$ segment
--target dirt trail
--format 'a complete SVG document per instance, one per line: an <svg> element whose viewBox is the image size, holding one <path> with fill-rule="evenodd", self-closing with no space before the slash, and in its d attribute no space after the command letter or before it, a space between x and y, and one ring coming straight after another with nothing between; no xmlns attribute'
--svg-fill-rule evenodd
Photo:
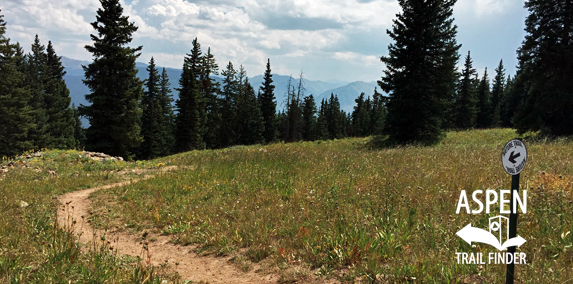
<svg viewBox="0 0 573 284"><path fill-rule="evenodd" d="M277 275L264 275L256 273L252 269L248 272L241 271L230 262L230 257L199 256L191 251L194 247L169 244L170 236L150 235L146 239L155 238L156 240L148 243L151 264L156 265L164 264L166 260L171 267L176 269L184 280L201 281L209 283L277 283L279 278ZM75 233L79 235L79 242L86 244L92 243L94 237L99 239L104 232L95 229L87 222L90 205L89 196L94 191L130 184L131 182L127 181L68 193L58 197L61 204L58 213L58 225L68 229L74 220L76 222L73 226ZM143 256L142 242L141 235L133 235L123 232L107 232L106 237L112 247L117 249L119 254L135 256ZM153 176L146 176L133 182L151 178ZM175 169L166 167L161 170L166 171Z"/></svg>

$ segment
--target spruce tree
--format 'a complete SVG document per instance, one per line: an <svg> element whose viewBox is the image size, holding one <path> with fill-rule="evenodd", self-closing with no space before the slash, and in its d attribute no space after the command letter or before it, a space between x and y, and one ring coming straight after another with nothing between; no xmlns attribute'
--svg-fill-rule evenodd
<svg viewBox="0 0 573 284"><path fill-rule="evenodd" d="M454 94L457 79L456 64L459 58L458 51L460 47L455 40L457 25L453 25L452 10L456 0L399 0L402 11L394 22L392 31L386 30L394 42L388 46L389 55L381 58L382 62L386 64L387 68L382 79L378 84L385 92L389 93L388 112L385 129L391 141L402 143L420 142L429 143L436 142L442 137L443 123L447 119L445 109L451 107L448 103Z"/></svg>
<svg viewBox="0 0 573 284"><path fill-rule="evenodd" d="M50 148L67 149L77 148L77 142L74 135L76 122L74 111L70 106L71 101L70 92L63 77L66 73L61 62L61 57L57 55L50 40L49 40L46 52L46 73L44 85L44 96L47 120L47 133L48 139L46 147Z"/></svg>
<svg viewBox="0 0 573 284"><path fill-rule="evenodd" d="M313 95L309 95L304 98L302 108L302 116L303 120L302 135L304 140L309 141L313 141L317 139L316 131L317 125L317 118L316 116L317 110L315 102Z"/></svg>
<svg viewBox="0 0 573 284"><path fill-rule="evenodd" d="M170 82L166 70L163 68L161 76L159 83L159 100L161 108L161 135L163 138L163 143L160 153L161 156L165 156L170 154L174 152L175 148L175 117L172 105L173 99L171 95Z"/></svg>
<svg viewBox="0 0 573 284"><path fill-rule="evenodd" d="M73 112L75 124L74 122L74 133L75 145L75 149L79 150L83 150L85 146L85 129L83 128L81 119L79 111L73 103L71 108Z"/></svg>
<svg viewBox="0 0 573 284"><path fill-rule="evenodd" d="M153 57L152 57L146 69L149 75L144 84L146 88L142 97L142 107L141 130L141 134L143 138L140 149L140 158L145 159L152 159L160 156L161 155L165 145L163 125L162 114L162 103L160 99L160 78Z"/></svg>
<svg viewBox="0 0 573 284"><path fill-rule="evenodd" d="M28 141L28 131L34 126L33 113L29 105L31 98L31 93L25 82L25 74L21 72L23 59L23 53L19 45L10 43L10 39L6 37L6 23L3 18L3 14L0 14L0 118L0 156L14 156L31 149L33 145L32 141Z"/></svg>
<svg viewBox="0 0 573 284"><path fill-rule="evenodd" d="M524 97L513 120L519 133L541 130L545 134L557 136L573 135L573 72L571 67L571 58L573 58L573 40L571 34L573 27L573 4L568 0L526 0L525 7L529 10L529 14L525 21L526 37L518 51L519 68L516 82L522 84L519 88L523 94L515 97Z"/></svg>
<svg viewBox="0 0 573 284"><path fill-rule="evenodd" d="M270 143L276 140L277 131L276 120L276 104L274 91L275 87L272 83L273 82L270 65L270 59L267 60L266 70L264 74L263 84L260 88L259 102L264 122L265 128L263 136L264 136L265 142Z"/></svg>
<svg viewBox="0 0 573 284"><path fill-rule="evenodd" d="M351 117L351 128L352 132L351 135L357 137L362 137L370 135L370 121L371 107L370 98L365 100L365 94L361 93L355 101L356 103L353 110Z"/></svg>
<svg viewBox="0 0 573 284"><path fill-rule="evenodd" d="M185 58L181 76L179 82L180 86L179 90L179 97L176 103L177 113L175 122L176 126L176 137L177 151L182 152L189 151L202 148L202 131L201 129L202 117L200 113L200 106L202 98L199 92L198 80L193 72L193 69L188 58Z"/></svg>
<svg viewBox="0 0 573 284"><path fill-rule="evenodd" d="M329 139L328 124L327 118L328 108L327 100L323 98L321 101L321 104L318 113L316 131L316 139L324 140Z"/></svg>
<svg viewBox="0 0 573 284"><path fill-rule="evenodd" d="M486 67L482 78L479 82L477 90L477 107L476 124L476 128L487 128L491 126L492 122L492 116L490 97L490 85Z"/></svg>
<svg viewBox="0 0 573 284"><path fill-rule="evenodd" d="M238 88L238 83L236 77L236 71L230 61L226 68L222 73L223 78L221 109L221 125L219 133L219 147L227 147L234 144L235 142L236 133L234 127L236 124L236 95Z"/></svg>
<svg viewBox="0 0 573 284"><path fill-rule="evenodd" d="M220 84L210 75L218 75L218 65L209 47L207 52L202 59L201 72L202 94L205 108L204 137L206 148L219 148L218 139L218 134L220 130L221 120L219 92L220 94Z"/></svg>
<svg viewBox="0 0 573 284"><path fill-rule="evenodd" d="M29 130L28 137L32 142L35 149L39 149L48 147L49 140L48 127L47 121L49 116L46 113L45 89L44 85L46 81L47 73L47 56L45 50L45 46L41 44L37 34L31 47L31 51L26 57L26 83L29 87L32 95L30 106L33 111L34 123L34 127Z"/></svg>
<svg viewBox="0 0 573 284"><path fill-rule="evenodd" d="M462 72L462 76L458 88L458 93L455 106L456 108L456 122L455 126L459 129L465 129L472 128L475 123L477 111L476 106L477 102L476 101L475 88L472 79L476 71L473 67L469 50L465 61L464 68Z"/></svg>
<svg viewBox="0 0 573 284"><path fill-rule="evenodd" d="M326 115L327 123L327 127L329 135L328 139L339 139L345 136L345 122L346 116L343 111L340 110L340 105L338 97L331 93L331 96L327 104Z"/></svg>
<svg viewBox="0 0 573 284"><path fill-rule="evenodd" d="M372 99L372 104L370 118L370 122L369 135L378 135L382 134L382 129L383 131L386 115L386 106L385 108L386 98L382 94L378 93L377 88L375 88L374 93Z"/></svg>
<svg viewBox="0 0 573 284"><path fill-rule="evenodd" d="M503 98L504 91L505 75L505 70L503 66L503 62L501 59L498 66L495 70L497 75L494 78L491 94L492 122L492 127L500 127L502 122L501 121L501 115L502 101L506 99Z"/></svg>
<svg viewBox="0 0 573 284"><path fill-rule="evenodd" d="M264 132L264 122L253 87L250 84L243 66L241 66L238 75L238 88L236 104L236 133L237 135L236 140L238 144L245 145L255 144L264 142L263 134Z"/></svg>
<svg viewBox="0 0 573 284"><path fill-rule="evenodd" d="M88 118L90 125L86 130L86 146L87 150L103 152L115 156L120 156L126 159L132 159L142 141L140 133L140 121L141 111L139 104L143 91L142 82L137 78L136 59L140 56L141 46L133 48L127 46L132 40L132 35L137 29L134 23L128 21L128 17L123 15L123 9L118 0L100 0L102 7L97 12L96 21L91 24L98 34L92 34L93 45L85 45L86 50L92 54L95 60L87 66L83 66L85 74L84 84L90 89L90 93L86 95L86 100L92 104L88 106L81 105L79 108L82 115Z"/></svg>

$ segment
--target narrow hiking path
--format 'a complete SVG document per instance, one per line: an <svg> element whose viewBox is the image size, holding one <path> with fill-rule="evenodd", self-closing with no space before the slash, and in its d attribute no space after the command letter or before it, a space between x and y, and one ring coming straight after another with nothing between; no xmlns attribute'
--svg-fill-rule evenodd
<svg viewBox="0 0 573 284"><path fill-rule="evenodd" d="M255 273L256 269L252 269L247 272L242 271L230 262L231 256L223 257L199 256L192 251L195 246L183 246L170 244L171 237L154 234L150 235L130 234L125 232L113 231L108 231L105 237L111 247L117 250L118 254L134 256L139 256L144 260L149 260L150 264L157 266L166 263L180 274L183 280L202 281L206 283L251 283L255 284L264 283L278 283L279 275ZM90 205L89 195L96 191L125 185L154 177L150 175L136 180L128 181L72 192L59 196L60 205L57 216L59 226L63 228L73 228L74 233L79 236L79 242L83 244L90 244L94 241L100 241L104 232L94 229L88 221ZM165 172L177 167L165 167L159 171ZM143 249L147 243L147 250ZM147 241L153 239L155 241Z"/></svg>

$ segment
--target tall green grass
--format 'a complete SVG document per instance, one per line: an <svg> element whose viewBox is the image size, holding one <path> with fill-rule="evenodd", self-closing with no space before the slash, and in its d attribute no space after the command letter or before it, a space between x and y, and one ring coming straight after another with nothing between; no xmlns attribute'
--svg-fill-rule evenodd
<svg viewBox="0 0 573 284"><path fill-rule="evenodd" d="M491 214L469 215L455 213L460 191L464 188L469 194L476 189L509 189L511 177L501 167L500 156L503 145L517 135L511 129L449 132L441 143L428 147L416 146L374 149L369 138L242 147L211 151L194 151L157 160L187 167L177 172L165 173L140 183L96 193L94 198L118 217L107 225L121 228L150 229L173 236L175 243L200 245L202 251L219 255L242 252L252 263L266 259L281 268L302 264L317 274L336 275L345 282L358 280L396 282L419 281L426 283L458 283L470 276L490 284L503 282L505 278L505 265L460 265L456 263L455 252L494 252L492 247L478 243L470 246L454 234L468 223L486 229L488 218L499 214L496 208ZM518 281L528 283L560 283L572 280L573 209L572 205L573 144L568 140L546 142L526 140L529 155L527 165L522 174L522 188L528 190L528 213L519 216L518 233L528 241L518 250L527 253L528 264L516 267Z"/></svg>
<svg viewBox="0 0 573 284"><path fill-rule="evenodd" d="M117 161L99 162L80 157L81 152L52 150L46 151L44 156L31 159L10 160L4 159L2 166L14 163L15 167L8 167L9 172L0 174L0 283L141 283L147 278L148 283L160 283L162 278L171 280L170 276L133 258L117 255L107 242L97 241L86 247L78 244L74 233L80 230L72 224L66 228L59 228L56 224L57 196L67 192L119 181L124 177L113 173L135 167L135 165ZM28 207L21 207L21 201L28 203Z"/></svg>

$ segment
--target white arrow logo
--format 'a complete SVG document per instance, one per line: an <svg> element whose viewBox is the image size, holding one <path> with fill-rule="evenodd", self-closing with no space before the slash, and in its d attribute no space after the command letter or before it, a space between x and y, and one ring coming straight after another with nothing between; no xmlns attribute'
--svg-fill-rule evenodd
<svg viewBox="0 0 573 284"><path fill-rule="evenodd" d="M476 227L472 227L470 222L470 224L460 230L456 234L460 237L465 241L471 245L472 242L478 242L488 244L496 248L501 251L509 247L514 246L518 247L527 241L520 236L518 236L510 239L506 241L502 245L494 235L487 231Z"/></svg>

